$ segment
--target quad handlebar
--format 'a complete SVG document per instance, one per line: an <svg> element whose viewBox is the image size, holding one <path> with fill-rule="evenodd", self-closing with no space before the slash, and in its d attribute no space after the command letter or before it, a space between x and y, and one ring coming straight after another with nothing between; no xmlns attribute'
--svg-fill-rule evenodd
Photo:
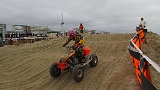
<svg viewBox="0 0 160 90"><path fill-rule="evenodd" d="M66 53L67 53L71 50L75 50L75 46L64 46L66 49Z"/></svg>

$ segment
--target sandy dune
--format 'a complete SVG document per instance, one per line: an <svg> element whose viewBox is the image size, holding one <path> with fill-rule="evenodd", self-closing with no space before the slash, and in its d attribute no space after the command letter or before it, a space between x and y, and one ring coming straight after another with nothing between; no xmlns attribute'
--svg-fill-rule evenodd
<svg viewBox="0 0 160 90"><path fill-rule="evenodd" d="M129 53L127 48L129 44L129 41L134 34L99 34L95 35L84 35L86 42L86 46L90 46L92 51L90 52L98 55L99 61L97 67L91 68L88 64L85 68L85 75L83 80L79 83L75 82L72 77L72 75L70 72L66 73L62 73L62 75L56 79L51 77L49 73L49 69L51 64L54 62L59 61L60 57L65 54L65 48L61 48L63 44L67 38L61 38L36 42L35 43L25 44L20 46L8 45L5 46L0 48L0 90L137 90L139 89L132 62L129 56ZM71 41L70 45L73 43Z"/></svg>

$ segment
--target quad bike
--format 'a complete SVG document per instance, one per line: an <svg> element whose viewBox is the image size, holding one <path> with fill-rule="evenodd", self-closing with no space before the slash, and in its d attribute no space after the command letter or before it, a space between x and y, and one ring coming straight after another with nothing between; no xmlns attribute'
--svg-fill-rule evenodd
<svg viewBox="0 0 160 90"><path fill-rule="evenodd" d="M55 62L51 65L50 70L50 75L55 78L59 77L62 71L66 71L68 70L72 72L73 78L75 81L79 82L83 79L84 75L84 66L88 64L88 62L91 67L96 67L96 66L98 63L98 57L94 54L89 54L90 52L90 47L87 47L89 46L83 48L84 50L84 56L86 57L85 62L80 62L83 58L80 56L75 56L75 50L73 46L69 47L65 46L67 50L67 55L63 57L62 56L59 62Z"/></svg>

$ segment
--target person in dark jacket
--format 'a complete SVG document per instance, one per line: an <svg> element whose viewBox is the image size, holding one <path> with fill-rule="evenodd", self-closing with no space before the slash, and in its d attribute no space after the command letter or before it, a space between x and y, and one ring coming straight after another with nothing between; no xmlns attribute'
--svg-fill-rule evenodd
<svg viewBox="0 0 160 90"><path fill-rule="evenodd" d="M83 60L85 60L86 59L84 55L84 51L83 48L85 43L85 39L77 32L73 29L70 29L68 32L69 39L68 37L68 39L63 45L64 48L69 42L73 40L74 42L75 40L74 46L76 51L75 54L76 58L78 56L82 57ZM86 61L79 61L81 62L85 62Z"/></svg>

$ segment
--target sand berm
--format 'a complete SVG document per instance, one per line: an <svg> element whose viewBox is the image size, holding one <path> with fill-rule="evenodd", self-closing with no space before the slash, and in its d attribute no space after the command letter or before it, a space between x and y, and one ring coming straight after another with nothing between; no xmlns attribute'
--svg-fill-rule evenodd
<svg viewBox="0 0 160 90"><path fill-rule="evenodd" d="M99 34L91 35L83 34L86 41L85 45L91 47L91 53L98 55L99 62L96 67L92 68L88 65L85 67L84 78L80 83L75 82L72 76L71 72L66 73L62 73L62 75L56 79L51 77L49 73L50 65L54 62L59 61L60 57L65 54L65 48L62 47L63 43L67 40L67 37L56 38L49 40L45 40L33 43L29 43L18 46L10 45L6 45L0 48L0 90L138 90L138 84L133 65L132 61L129 56L129 52L127 48L129 46L130 40L135 34ZM149 49L152 48L149 46L145 46ZM71 45L75 42L72 42L68 45ZM156 62L159 63L159 61Z"/></svg>

